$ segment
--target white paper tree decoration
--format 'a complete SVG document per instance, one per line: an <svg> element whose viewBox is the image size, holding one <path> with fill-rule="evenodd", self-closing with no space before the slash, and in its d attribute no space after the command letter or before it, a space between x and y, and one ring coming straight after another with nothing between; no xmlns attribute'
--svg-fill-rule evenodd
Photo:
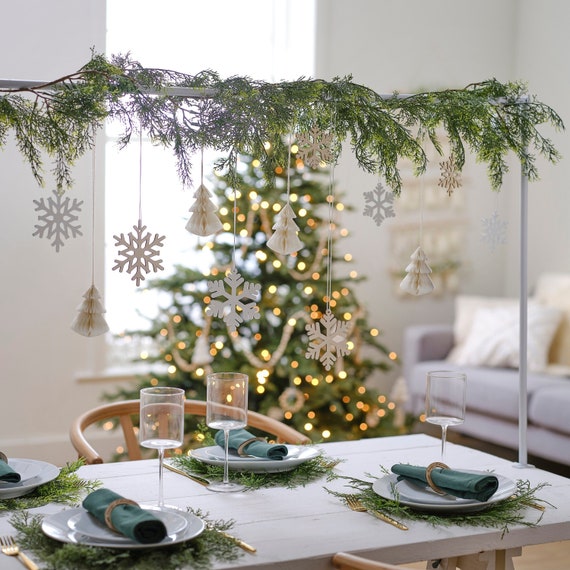
<svg viewBox="0 0 570 570"><path fill-rule="evenodd" d="M267 246L274 251L285 255L289 255L297 251L302 248L303 244L298 237L299 228L294 221L296 215L288 202L279 213L275 216L274 232L267 242Z"/></svg>
<svg viewBox="0 0 570 570"><path fill-rule="evenodd" d="M216 213L217 207L211 200L212 195L203 183L200 185L194 194L195 201L189 210L192 214L185 227L191 233L200 236L207 236L213 234L222 229L222 224Z"/></svg>
<svg viewBox="0 0 570 570"><path fill-rule="evenodd" d="M306 324L306 330L310 342L305 356L309 359L319 360L328 372L337 359L350 353L347 342L348 330L348 323L339 321L334 316L328 307L320 321ZM321 331L321 324L325 328Z"/></svg>
<svg viewBox="0 0 570 570"><path fill-rule="evenodd" d="M83 296L83 301L78 308L78 313L73 322L70 328L75 332L86 337L94 337L106 333L109 329L108 325L103 315L106 311L101 301L101 296L95 285L92 285Z"/></svg>
<svg viewBox="0 0 570 570"><path fill-rule="evenodd" d="M418 247L410 257L412 261L406 268L407 275L400 284L400 288L407 293L417 296L423 295L429 293L434 290L434 285L430 277L432 271L427 262L427 258L421 247Z"/></svg>

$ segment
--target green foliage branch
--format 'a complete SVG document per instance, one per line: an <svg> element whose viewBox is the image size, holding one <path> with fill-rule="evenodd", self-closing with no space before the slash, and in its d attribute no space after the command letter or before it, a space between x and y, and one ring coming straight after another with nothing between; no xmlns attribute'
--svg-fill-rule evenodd
<svg viewBox="0 0 570 570"><path fill-rule="evenodd" d="M293 131L301 133L314 126L335 134L337 154L343 142L348 141L359 165L368 172L383 176L397 195L402 190L398 162L402 157L411 160L419 174L425 170L428 161L421 144L428 138L441 153L440 130L444 129L452 149L454 164L460 171L468 149L487 165L492 188L498 189L508 168L506 157L512 150L521 162L523 171L532 180L538 176L535 160L538 153L553 163L560 157L553 143L538 131L540 125L549 124L556 129L564 128L562 119L552 108L526 93L526 86L520 82L502 83L494 79L471 84L462 89L446 89L403 96L396 93L386 96L353 82L350 76L329 81L301 78L297 80L272 83L236 76L223 79L211 69L192 75L170 70L145 68L129 55L104 56L93 52L91 60L76 72L41 85L0 89L0 148L5 145L9 132L13 131L18 147L39 183L43 183L42 150L53 159L53 171L58 189L63 191L72 184L71 165L94 145L94 135L107 118L119 121L124 128L118 143L124 146L142 130L157 144L172 149L177 161L178 174L183 184L192 184L192 153L207 146L220 152L219 169L227 169L230 183L237 180L238 155L247 154L259 157L270 184L276 164L283 164L288 149L284 138ZM190 88L195 96L180 95L176 88ZM265 145L268 140L272 145L272 153L267 153Z"/></svg>

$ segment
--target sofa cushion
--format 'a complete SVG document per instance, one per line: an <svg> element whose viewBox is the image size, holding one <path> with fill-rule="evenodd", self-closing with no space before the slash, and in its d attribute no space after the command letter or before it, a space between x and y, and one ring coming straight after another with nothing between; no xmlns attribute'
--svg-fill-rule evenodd
<svg viewBox="0 0 570 570"><path fill-rule="evenodd" d="M541 275L537 283L535 298L542 304L559 308L563 311L563 317L551 345L549 356L549 361L553 367L553 372L556 373L565 368L564 373L570 373L570 274L545 274Z"/></svg>
<svg viewBox="0 0 570 570"><path fill-rule="evenodd" d="M570 434L570 380L566 379L560 379L560 383L556 385L545 386L535 391L529 403L528 414L529 421L540 426L554 430L561 433Z"/></svg>
<svg viewBox="0 0 570 570"><path fill-rule="evenodd" d="M519 308L514 306L499 306L490 308L479 308L475 313L470 331L465 341L459 349L455 351L452 360L455 364L463 365L519 368L519 344L520 340L519 325ZM528 303L527 359L529 371L543 371L547 367L549 348L562 316L562 312L557 308L538 305L534 303Z"/></svg>

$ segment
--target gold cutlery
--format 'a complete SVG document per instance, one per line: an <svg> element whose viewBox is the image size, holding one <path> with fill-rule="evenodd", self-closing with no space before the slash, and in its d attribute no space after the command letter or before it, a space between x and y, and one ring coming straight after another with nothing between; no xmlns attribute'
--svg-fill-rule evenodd
<svg viewBox="0 0 570 570"><path fill-rule="evenodd" d="M372 509L372 510L366 508L358 498L354 496L346 496L346 503L350 509L356 512L367 512L371 514L377 518L401 530L408 530L408 527L402 523L385 514L380 511Z"/></svg>
<svg viewBox="0 0 570 570"><path fill-rule="evenodd" d="M187 472L177 468L166 462L165 462L163 466L173 472L186 477L202 485L207 487L211 482L205 478L195 474L191 474Z"/></svg>
<svg viewBox="0 0 570 570"><path fill-rule="evenodd" d="M202 485L207 487L210 483L210 481L198 475L192 474L177 468L166 462L165 461L164 467L178 474L186 477ZM250 553L254 553L258 550L256 548L241 540L234 536L222 531L217 531L224 536L234 541L237 546Z"/></svg>
<svg viewBox="0 0 570 570"><path fill-rule="evenodd" d="M545 511L546 507L537 503L531 501L523 500L522 499L521 504L541 511ZM518 495L514 494L509 497L511 499L518 499L519 497Z"/></svg>
<svg viewBox="0 0 570 570"><path fill-rule="evenodd" d="M0 549L5 555L18 557L18 558L24 566L30 570L39 570L39 567L29 558L23 553L15 542L13 536L5 536L0 538Z"/></svg>

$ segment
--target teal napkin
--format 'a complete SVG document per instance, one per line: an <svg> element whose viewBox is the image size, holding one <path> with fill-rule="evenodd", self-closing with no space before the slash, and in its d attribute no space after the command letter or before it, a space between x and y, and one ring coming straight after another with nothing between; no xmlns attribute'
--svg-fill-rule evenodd
<svg viewBox="0 0 570 570"><path fill-rule="evenodd" d="M21 479L21 475L12 469L12 467L3 458L6 456L2 454L2 457L0 457L0 481L8 483L18 483Z"/></svg>
<svg viewBox="0 0 570 570"><path fill-rule="evenodd" d="M498 481L497 477L491 474L475 474L449 469L436 468L431 473L432 482L443 491L453 496L485 502L495 493L498 487ZM426 472L426 468L407 464L397 464L391 467L393 473L399 475L398 480L406 479L417 484L423 484L427 485Z"/></svg>
<svg viewBox="0 0 570 570"><path fill-rule="evenodd" d="M147 544L161 542L167 535L165 524L151 513L135 505L121 504L113 509L110 517L113 525L118 532L140 543ZM104 488L91 492L83 501L82 506L92 515L105 524L105 512L110 503L118 499L122 499L121 495Z"/></svg>
<svg viewBox="0 0 570 570"><path fill-rule="evenodd" d="M257 457L275 460L281 460L288 455L288 450L287 446L282 444L271 444L264 441L256 440L247 445L243 450L246 454ZM256 436L243 429L229 431L229 449L236 451L242 443ZM224 431L218 431L215 435L215 442L224 449Z"/></svg>

